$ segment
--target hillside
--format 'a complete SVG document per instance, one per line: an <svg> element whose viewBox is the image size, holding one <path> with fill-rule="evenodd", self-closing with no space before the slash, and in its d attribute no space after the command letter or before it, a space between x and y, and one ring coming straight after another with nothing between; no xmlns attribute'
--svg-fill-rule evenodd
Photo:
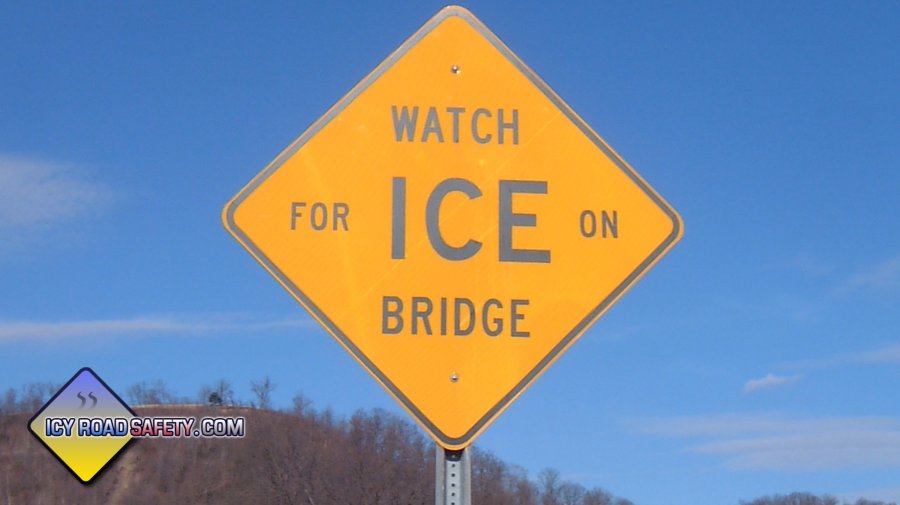
<svg viewBox="0 0 900 505"><path fill-rule="evenodd" d="M239 439L136 440L87 487L78 482L26 430L29 413L0 416L0 466L3 470L0 485L0 503L40 505L83 504L98 505L178 503L183 504L348 504L401 505L428 504L434 501L434 446L410 422L382 411L354 414L349 420L336 420L328 411L320 413L307 410L289 413L238 407L160 405L135 409L140 416L243 416L246 420L246 437ZM576 500L584 505L630 505L628 500L616 499L600 489L588 491L578 485L562 482L554 470L541 473L542 487L529 480L524 471L509 466L493 456L476 450L473 455L473 500L477 503L528 505Z"/></svg>
<svg viewBox="0 0 900 505"><path fill-rule="evenodd" d="M242 416L246 418L247 435L241 439L136 440L89 486L82 485L24 429L30 415L0 416L0 468L4 469L0 490L0 501L9 504L95 504L99 505L176 503L189 504L317 504L332 503L414 504L433 501L433 447L408 424L382 412L356 415L346 422L337 422L328 415L301 415L234 407L180 406L136 407L136 412L142 416L178 415L199 417L211 415Z"/></svg>
<svg viewBox="0 0 900 505"><path fill-rule="evenodd" d="M337 419L327 410L321 413L302 406L291 413L240 407L191 405L158 405L134 408L140 416L243 416L246 420L246 437L239 439L194 438L190 439L137 439L88 486L82 485L26 431L30 412L0 413L0 505L111 505L190 504L329 505L422 505L434 503L434 446L411 422L382 411L360 412L347 419ZM580 485L564 481L555 470L544 470L533 482L526 472L476 448L473 453L473 503L479 505L633 505L629 500L617 498L600 489L587 490ZM835 499L798 493L790 495L759 498L743 505L838 505ZM856 505L884 505L878 502L860 500Z"/></svg>

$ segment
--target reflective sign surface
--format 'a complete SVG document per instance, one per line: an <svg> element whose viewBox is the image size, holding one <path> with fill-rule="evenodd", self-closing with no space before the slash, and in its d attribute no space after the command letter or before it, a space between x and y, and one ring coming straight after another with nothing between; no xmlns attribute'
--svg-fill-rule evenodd
<svg viewBox="0 0 900 505"><path fill-rule="evenodd" d="M237 240L398 400L441 445L452 449L466 446L682 236L679 215L486 27L462 8L449 7L430 20L245 187L224 209L225 226Z"/></svg>

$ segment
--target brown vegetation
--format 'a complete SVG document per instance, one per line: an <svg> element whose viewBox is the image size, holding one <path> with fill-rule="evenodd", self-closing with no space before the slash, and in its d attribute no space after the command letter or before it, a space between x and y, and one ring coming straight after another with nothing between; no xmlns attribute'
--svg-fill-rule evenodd
<svg viewBox="0 0 900 505"><path fill-rule="evenodd" d="M236 406L158 405L135 408L140 416L243 416L246 420L246 436L241 439L196 438L180 440L136 440L88 486L81 485L47 450L25 431L30 412L0 415L0 467L3 477L0 483L0 503L41 505L82 504L155 504L162 503L202 504L404 505L434 503L434 446L412 423L384 411L360 412L345 420L336 419L329 411L316 412L299 396L291 413ZM576 485L559 482L537 485L530 481L523 470L510 467L491 454L473 450L473 503L504 505L629 505L599 490L589 492ZM565 493L566 487L577 489L577 501Z"/></svg>
<svg viewBox="0 0 900 505"><path fill-rule="evenodd" d="M176 399L161 383L142 383L129 388L128 395L134 403L164 403L134 408L140 416L243 416L246 420L246 437L238 439L195 438L135 440L90 485L84 486L27 432L27 421L56 389L50 385L28 386L18 393L10 388L0 400L0 505L86 505L151 504L370 505L421 505L434 503L435 447L411 422L383 411L359 412L347 419L337 419L328 409L318 413L302 395L295 397L293 411L282 412L256 408L267 405L274 385L268 379L254 384L256 397L249 408L234 400L230 384L223 380L201 389L202 404L165 404ZM523 469L507 464L492 454L472 448L472 502L477 505L633 505L627 500L615 497L600 488L589 490L578 484L564 481L554 469L543 470L533 482ZM763 497L741 505L838 505L834 498L797 493L785 496ZM890 505L879 502L860 500L856 505Z"/></svg>

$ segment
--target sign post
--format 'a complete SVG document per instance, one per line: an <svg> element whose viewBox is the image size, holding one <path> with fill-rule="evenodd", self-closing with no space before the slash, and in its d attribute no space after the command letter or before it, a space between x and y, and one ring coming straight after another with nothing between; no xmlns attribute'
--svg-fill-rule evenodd
<svg viewBox="0 0 900 505"><path fill-rule="evenodd" d="M450 454L465 448L680 239L683 225L677 213L555 93L480 21L462 7L447 7L434 16L278 156L227 204L222 214L226 229L403 407Z"/></svg>
<svg viewBox="0 0 900 505"><path fill-rule="evenodd" d="M436 474L435 487L436 497L435 501L436 505L471 505L471 451L466 448L455 450L446 449L437 444L436 449Z"/></svg>

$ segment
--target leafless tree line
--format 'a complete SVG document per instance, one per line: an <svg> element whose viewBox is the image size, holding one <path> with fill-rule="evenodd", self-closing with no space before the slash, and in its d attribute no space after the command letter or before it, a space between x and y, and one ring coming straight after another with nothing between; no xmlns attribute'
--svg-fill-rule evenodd
<svg viewBox="0 0 900 505"><path fill-rule="evenodd" d="M851 504L846 502L841 502L836 498L828 495L822 496L818 496L808 493L794 493L786 495L775 495L757 498L751 501L741 501L740 505L897 505L893 502L875 501L861 498Z"/></svg>
<svg viewBox="0 0 900 505"><path fill-rule="evenodd" d="M251 383L252 400L245 402L237 398L230 383L223 379L201 387L196 400L176 397L161 381L138 383L127 389L128 400L141 416L245 416L247 433L242 439L137 440L88 487L79 483L24 429L27 421L59 387L51 384L40 384L7 390L0 400L0 504L66 505L183 503L187 504L356 505L430 505L434 499L434 444L411 422L384 411L358 412L346 419L334 415L330 409L317 410L303 394L295 395L291 410L271 411L274 383L267 377ZM601 488L588 489L577 483L566 481L557 470L545 469L532 480L526 471L476 447L472 449L472 499L479 505L634 505L629 500L616 497ZM741 501L739 505L851 505L826 496L797 493ZM897 505L861 499L852 505Z"/></svg>

